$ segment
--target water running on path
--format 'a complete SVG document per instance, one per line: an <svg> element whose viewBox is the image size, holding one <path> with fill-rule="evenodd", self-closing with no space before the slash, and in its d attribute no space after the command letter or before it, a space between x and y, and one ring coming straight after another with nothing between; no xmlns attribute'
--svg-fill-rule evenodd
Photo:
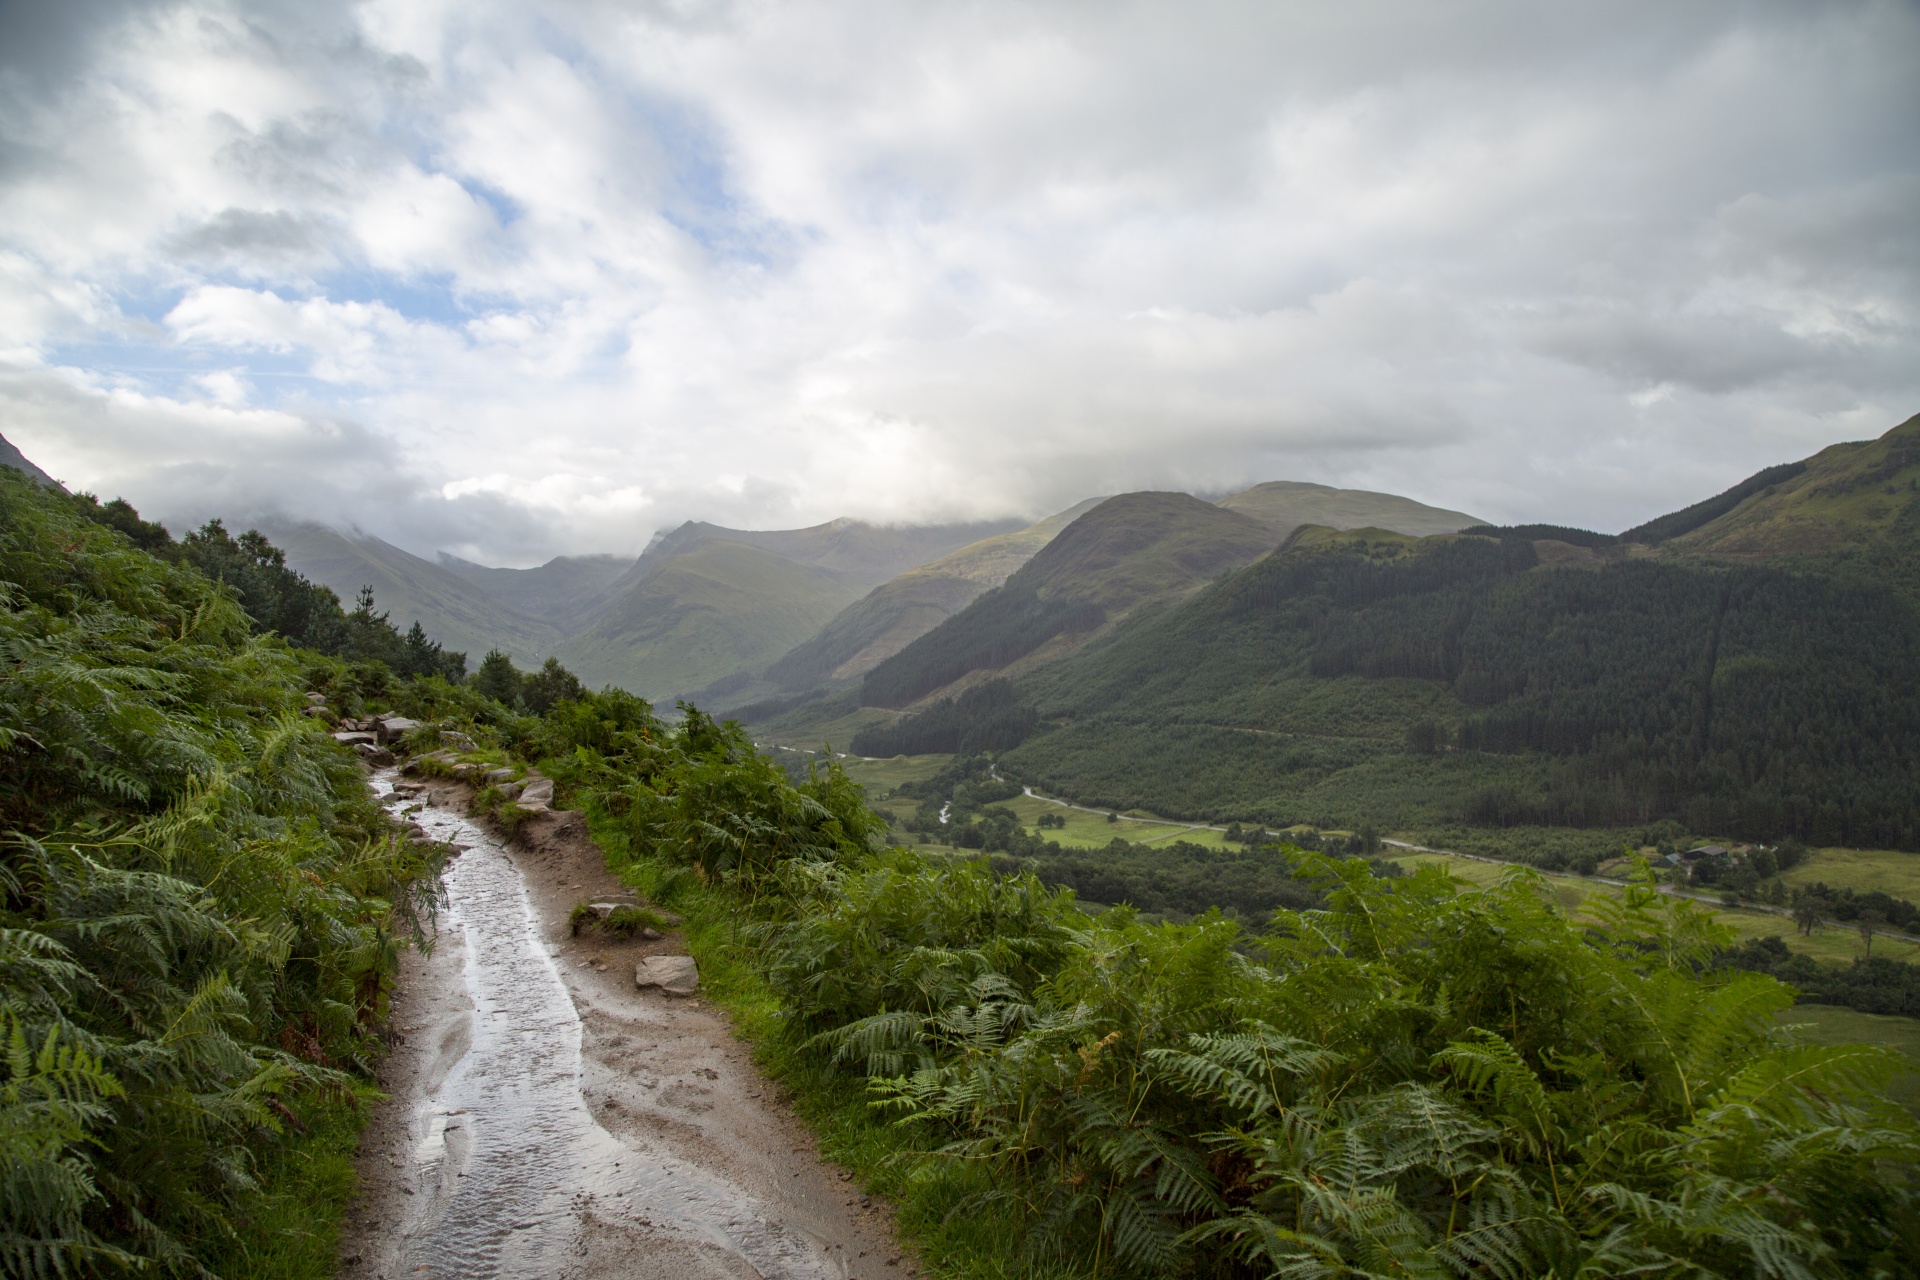
<svg viewBox="0 0 1920 1280"><path fill-rule="evenodd" d="M601 1274L588 1258L587 1228L598 1242L623 1237L621 1275L842 1277L848 1269L806 1234L783 1227L765 1205L712 1173L606 1131L587 1110L582 1094L582 1023L538 925L521 873L493 837L463 817L394 796L389 773L375 779L375 790L396 814L403 809L434 838L468 847L444 874L450 904L441 934L464 952L464 983L472 1004L466 1052L430 1087L413 1118L409 1203L390 1274L513 1280Z"/></svg>

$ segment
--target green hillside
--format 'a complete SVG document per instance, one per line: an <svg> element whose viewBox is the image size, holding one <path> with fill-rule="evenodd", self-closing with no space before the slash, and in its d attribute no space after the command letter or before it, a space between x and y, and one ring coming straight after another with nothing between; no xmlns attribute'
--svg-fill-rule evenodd
<svg viewBox="0 0 1920 1280"><path fill-rule="evenodd" d="M991 591L866 674L861 699L870 706L903 707L972 672L1002 669L1054 641L1056 651L1076 643L1146 603L1179 597L1268 551L1276 540L1271 530L1253 519L1180 493L1146 492L1111 497L1078 518L997 589Z"/></svg>
<svg viewBox="0 0 1920 1280"><path fill-rule="evenodd" d="M262 527L286 554L288 565L309 579L333 589L343 601L353 601L363 586L372 586L377 606L404 625L417 619L435 641L476 658L496 647L531 665L552 652L563 636L560 629L541 616L512 607L455 570L423 559L374 537L350 537L318 524L269 524Z"/></svg>
<svg viewBox="0 0 1920 1280"><path fill-rule="evenodd" d="M1102 500L1094 498L1019 530L981 539L926 565L908 571L878 587L831 621L823 630L786 654L766 674L781 689L794 690L859 677L969 604L986 590L999 586L1080 515Z"/></svg>
<svg viewBox="0 0 1920 1280"><path fill-rule="evenodd" d="M1303 482L1277 481L1260 484L1220 500L1218 505L1263 522L1283 537L1294 529L1308 524L1340 530L1375 527L1418 536L1453 532L1485 522L1461 512L1432 507L1398 495L1336 488Z"/></svg>
<svg viewBox="0 0 1920 1280"><path fill-rule="evenodd" d="M760 669L813 633L855 598L860 588L835 572L799 564L776 554L740 543L715 540L670 558L625 593L585 631L557 646L560 659L592 686L614 684L659 702L697 691L730 674Z"/></svg>
<svg viewBox="0 0 1920 1280"><path fill-rule="evenodd" d="M1019 520L920 526L880 526L843 517L817 526L792 530L737 530L693 520L659 535L636 562L630 575L614 586L616 593L651 574L658 565L709 543L722 541L752 546L805 566L829 570L866 589L985 538L1019 529Z"/></svg>
<svg viewBox="0 0 1920 1280"><path fill-rule="evenodd" d="M1817 843L1917 847L1920 838L1920 616L1888 589L1757 566L1725 567L1634 559L1543 564L1542 543L1467 536L1409 539L1372 531L1304 537L1176 609L1150 617L1021 680L1021 692L1057 730L1031 738L1006 760L1029 777L1086 800L1173 814L1339 825L1361 819L1392 825L1454 821L1483 825L1627 826L1659 820L1767 839L1791 833Z"/></svg>
<svg viewBox="0 0 1920 1280"><path fill-rule="evenodd" d="M592 620L594 602L634 565L631 560L610 556L559 557L532 569L499 568L480 565L441 552L440 565L497 600L525 614L544 620L563 632L572 631Z"/></svg>

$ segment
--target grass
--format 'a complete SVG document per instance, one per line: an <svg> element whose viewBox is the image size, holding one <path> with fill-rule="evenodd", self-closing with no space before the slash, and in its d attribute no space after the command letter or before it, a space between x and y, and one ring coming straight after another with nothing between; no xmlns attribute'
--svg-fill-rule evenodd
<svg viewBox="0 0 1920 1280"><path fill-rule="evenodd" d="M1063 846L1089 848L1106 846L1115 836L1136 844L1168 844L1182 840L1209 848L1225 849L1230 848L1222 832L1139 820L1157 817L1142 810L1129 810L1116 822L1109 822L1103 815L1071 809L1040 799L1023 796L1001 803L1014 811L1026 828L1045 839L1058 841ZM1043 813L1065 817L1065 828L1039 828L1036 821Z"/></svg>
<svg viewBox="0 0 1920 1280"><path fill-rule="evenodd" d="M359 1134L381 1094L363 1084L348 1094L316 1095L292 1102L290 1108L309 1130L305 1136L290 1128L285 1140L267 1152L257 1169L262 1188L246 1200L235 1214L236 1235L207 1259L208 1270L228 1280L325 1280L336 1273L342 1221L358 1187L353 1158Z"/></svg>
<svg viewBox="0 0 1920 1280"><path fill-rule="evenodd" d="M1914 1072L1895 1078L1888 1090L1888 1098L1920 1116L1920 1019L1870 1014L1830 1005L1802 1004L1782 1015L1782 1022L1801 1025L1801 1034L1812 1043L1828 1045L1867 1043L1894 1048L1913 1060Z"/></svg>
<svg viewBox="0 0 1920 1280"><path fill-rule="evenodd" d="M1913 901L1920 901L1920 854L1886 850L1864 850L1841 848L1820 848L1800 865L1782 874L1781 879L1791 887L1823 882L1834 888L1851 888L1861 892L1876 890Z"/></svg>

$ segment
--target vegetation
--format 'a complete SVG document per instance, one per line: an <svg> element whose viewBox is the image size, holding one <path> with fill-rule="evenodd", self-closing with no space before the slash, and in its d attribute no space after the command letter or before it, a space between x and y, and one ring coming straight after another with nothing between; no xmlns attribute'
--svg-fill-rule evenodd
<svg viewBox="0 0 1920 1280"><path fill-rule="evenodd" d="M879 726L863 730L852 739L851 748L857 755L878 756L995 752L1016 746L1032 732L1036 718L1032 705L1022 704L1011 682L996 678L960 694L958 698L943 698L927 710L889 726Z"/></svg>
<svg viewBox="0 0 1920 1280"><path fill-rule="evenodd" d="M359 765L301 710L313 681L372 682L374 667L301 654L259 631L276 600L326 626L364 635L371 618L326 617L272 555L211 525L183 547L159 540L127 507L40 490L11 470L0 470L0 617L8 663L0 677L0 1043L0 1264L9 1275L74 1275L134 1270L194 1274L216 1259L232 1274L253 1274L266 1256L291 1275L331 1260L344 1109L354 1106L353 1080L374 1054L396 947L420 935L435 905L437 848L403 843L370 798ZM308 1209L262 1180L295 1165L336 1171L308 1184ZM222 586L194 566L199 558L236 556L252 577Z"/></svg>
<svg viewBox="0 0 1920 1280"><path fill-rule="evenodd" d="M639 714L550 764L585 799L617 865L654 901L682 911L705 971L829 1134L829 1147L897 1196L937 1269L989 1275L1036 1263L1066 1274L1899 1274L1920 1265L1914 1198L1920 1129L1878 1094L1903 1061L1885 1050L1809 1047L1774 1029L1793 993L1769 976L1710 967L1728 938L1697 908L1638 887L1578 924L1563 914L1537 874L1516 868L1485 892L1462 893L1438 870L1382 879L1363 862L1286 852L1314 906L1278 910L1258 937L1218 914L1154 925L1123 908L1092 917L1023 866L920 854L884 844L884 827L834 764L793 785L738 730L689 709L676 729ZM959 761L927 790L994 783L978 762ZM588 699L575 723L601 721Z"/></svg>
<svg viewBox="0 0 1920 1280"><path fill-rule="evenodd" d="M1006 755L1009 769L1090 803L1139 805L1178 816L1334 824L1621 827L1661 820L1767 842L1792 834L1810 843L1920 847L1920 705L1902 692L1920 685L1920 618L1890 591L1778 570L1623 561L1594 568L1537 569L1534 544L1485 538L1385 540L1355 537L1268 557L1188 602L1024 679L1020 686L1042 718L1068 724Z"/></svg>
<svg viewBox="0 0 1920 1280"><path fill-rule="evenodd" d="M1058 638L1083 635L1146 602L1178 598L1223 572L1247 563L1271 547L1275 535L1255 520L1179 493L1134 493L1108 499L1072 522L1005 582L872 669L862 684L861 701L872 706L902 708L974 671L1000 669Z"/></svg>

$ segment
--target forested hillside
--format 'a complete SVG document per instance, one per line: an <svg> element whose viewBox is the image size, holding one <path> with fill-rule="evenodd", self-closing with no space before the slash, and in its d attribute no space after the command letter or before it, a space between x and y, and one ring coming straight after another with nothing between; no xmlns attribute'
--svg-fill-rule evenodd
<svg viewBox="0 0 1920 1280"><path fill-rule="evenodd" d="M1704 566L1622 559L1595 567L1542 568L1534 542L1470 537L1390 541L1347 534L1263 560L1190 603L1036 675L1025 685L1041 717L1065 725L1012 754L1008 763L1071 793L1178 814L1209 814L1288 822L1349 816L1301 811L1309 787L1329 796L1343 774L1378 793L1353 805L1379 821L1434 820L1431 787L1445 817L1476 824L1632 825L1662 818L1768 840L1792 833L1817 843L1913 847L1920 841L1920 699L1920 618L1892 591L1767 568ZM1176 760L1195 746L1184 726L1207 730L1215 781Z"/></svg>

